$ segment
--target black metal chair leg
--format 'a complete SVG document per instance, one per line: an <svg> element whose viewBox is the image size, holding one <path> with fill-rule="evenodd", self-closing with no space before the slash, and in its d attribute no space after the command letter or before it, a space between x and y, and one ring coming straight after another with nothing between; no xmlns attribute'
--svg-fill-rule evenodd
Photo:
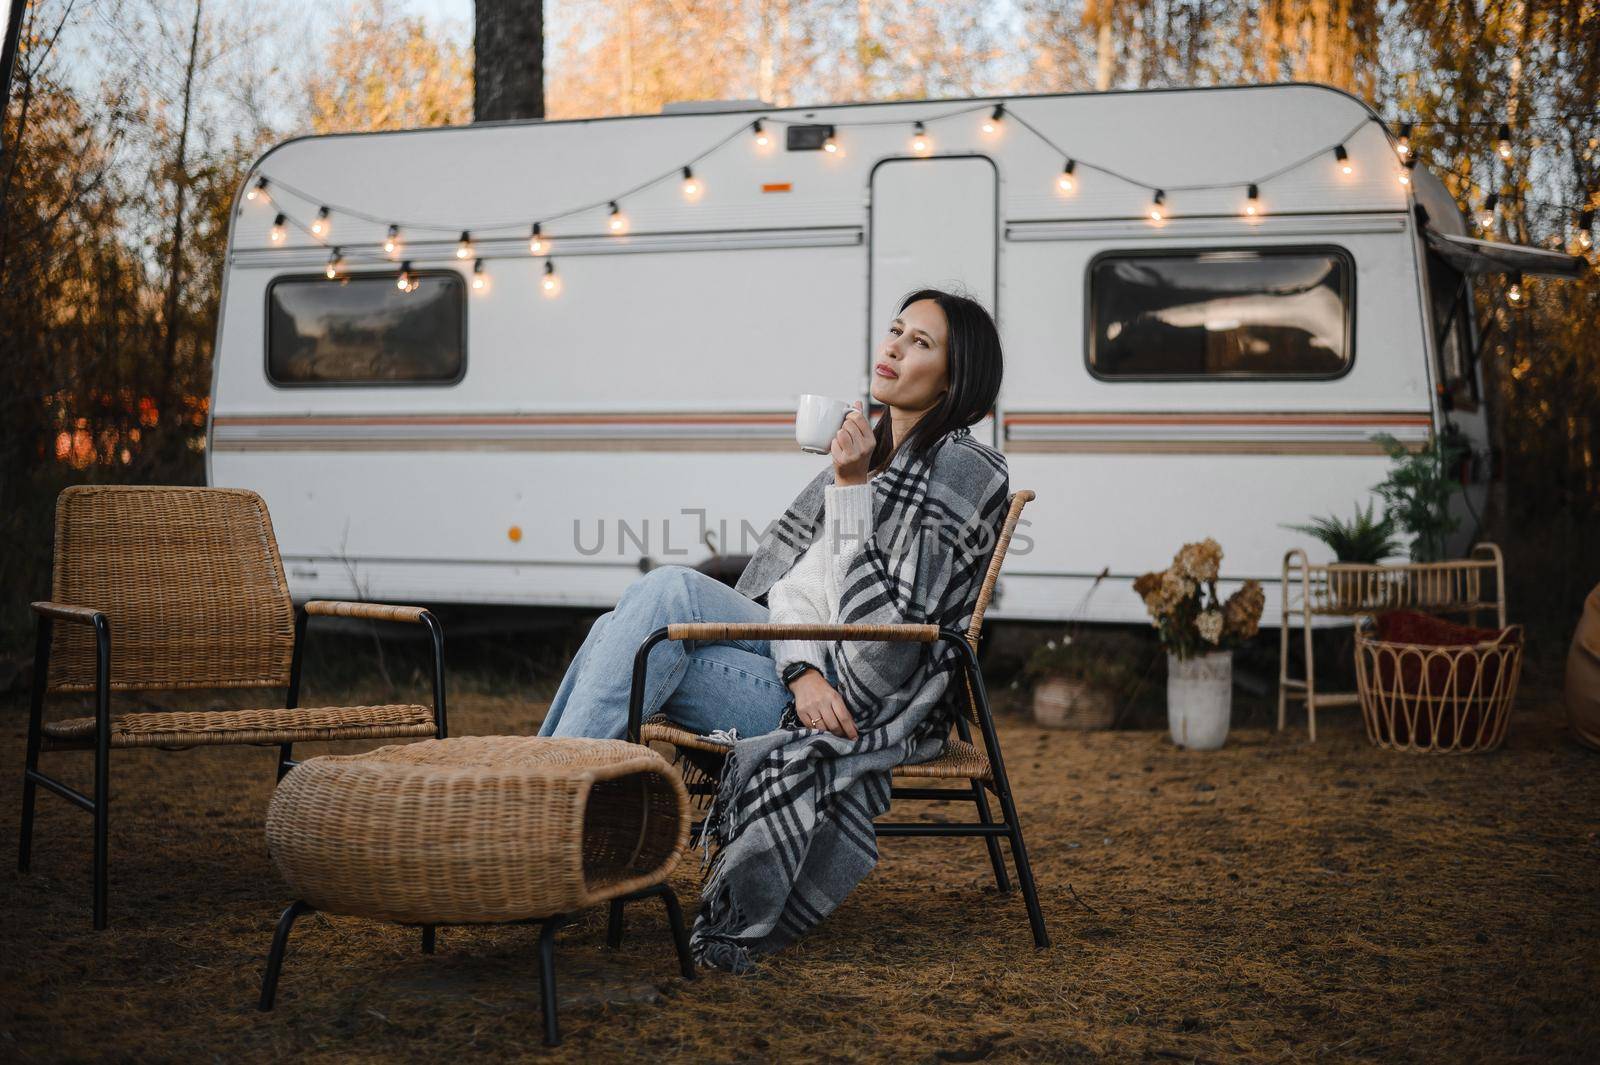
<svg viewBox="0 0 1600 1065"><path fill-rule="evenodd" d="M103 665L97 672L101 674L97 681L97 735L95 755L93 888L93 928L102 931L108 924L108 875L110 712L108 666Z"/></svg>
<svg viewBox="0 0 1600 1065"><path fill-rule="evenodd" d="M51 619L42 617L37 620L36 646L30 703L23 788L22 821L20 828L18 869L20 873L28 873L31 860L31 845L38 783L31 777L37 770L42 741L42 714L48 674L50 646L53 630Z"/></svg>
<svg viewBox="0 0 1600 1065"><path fill-rule="evenodd" d="M280 745L280 756L277 771L277 778L280 782L296 764L292 759L293 743L285 743Z"/></svg>
<svg viewBox="0 0 1600 1065"><path fill-rule="evenodd" d="M620 949L624 931L624 901L620 898L615 898L610 901L607 930L607 947L612 950Z"/></svg>
<svg viewBox="0 0 1600 1065"><path fill-rule="evenodd" d="M422 926L422 949L423 953L431 955L435 952L436 938L436 927L430 924Z"/></svg>
<svg viewBox="0 0 1600 1065"><path fill-rule="evenodd" d="M258 1007L259 1011L269 1011L273 1009L280 970L290 932L297 917L304 913L311 912L313 908L302 901L296 900L284 911L277 925L269 954Z"/></svg>
<svg viewBox="0 0 1600 1065"><path fill-rule="evenodd" d="M1036 946L1042 949L1050 945L1037 895L1036 887L1033 877L1015 807L1008 784L1002 784L997 790L1005 823L1009 829L1009 839Z"/></svg>
<svg viewBox="0 0 1600 1065"><path fill-rule="evenodd" d="M681 907L675 894L669 886L664 883L657 886L665 906L680 965L680 970L685 979L692 980L697 978L695 967L690 949L689 938L684 924Z"/></svg>
<svg viewBox="0 0 1600 1065"><path fill-rule="evenodd" d="M554 963L554 949L557 929L569 919L564 915L557 915L545 920L540 938L541 993L546 1045L556 1046L561 1044L558 1018Z"/></svg>
<svg viewBox="0 0 1600 1065"><path fill-rule="evenodd" d="M1001 893L1009 893L1011 885L997 835L988 835L985 840L997 884L997 890ZM987 802L982 781L972 780L971 785L980 823L987 825L992 824L993 820Z"/></svg>

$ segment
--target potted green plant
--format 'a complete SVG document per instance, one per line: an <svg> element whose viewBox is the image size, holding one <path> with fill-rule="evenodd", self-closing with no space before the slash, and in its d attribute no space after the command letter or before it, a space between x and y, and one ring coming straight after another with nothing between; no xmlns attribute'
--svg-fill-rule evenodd
<svg viewBox="0 0 1600 1065"><path fill-rule="evenodd" d="M1346 522L1335 516L1315 517L1307 524L1282 523L1282 527L1312 536L1334 551L1336 561L1328 566L1328 593L1334 605L1342 609L1382 608L1390 604L1394 590L1387 575L1373 568L1402 550L1392 515L1375 516L1374 503L1370 500L1364 511L1357 502L1351 521Z"/></svg>
<svg viewBox="0 0 1600 1065"><path fill-rule="evenodd" d="M1134 650L1107 634L1090 635L1075 631L1069 631L1034 648L1024 667L1024 673L1033 683L1033 713L1036 721L1044 727L1083 730L1107 729L1114 724L1119 697L1137 674Z"/></svg>

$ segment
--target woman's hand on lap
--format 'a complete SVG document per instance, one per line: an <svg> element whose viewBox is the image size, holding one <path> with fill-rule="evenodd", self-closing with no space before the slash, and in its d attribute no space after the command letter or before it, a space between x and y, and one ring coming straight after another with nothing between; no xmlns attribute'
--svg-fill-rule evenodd
<svg viewBox="0 0 1600 1065"><path fill-rule="evenodd" d="M847 414L830 447L835 473L835 484L841 486L854 486L868 483L870 473L869 462L876 443L875 436L858 400Z"/></svg>
<svg viewBox="0 0 1600 1065"><path fill-rule="evenodd" d="M789 686L795 697L797 718L803 726L823 729L844 738L855 739L858 735L853 718L840 695L819 672L812 670L803 674Z"/></svg>

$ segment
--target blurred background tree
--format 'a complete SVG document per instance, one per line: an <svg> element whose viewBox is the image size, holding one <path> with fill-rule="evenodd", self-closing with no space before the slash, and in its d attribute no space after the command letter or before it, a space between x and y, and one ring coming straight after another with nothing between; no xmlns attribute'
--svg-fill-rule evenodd
<svg viewBox="0 0 1600 1065"><path fill-rule="evenodd" d="M1600 7L1591 0L1497 0L1491 3L1247 0L813 0L581 0L545 9L535 0L364 0L324 9L305 0L33 0L25 9L12 94L0 133L0 343L10 381L0 401L0 648L26 645L27 599L46 593L53 497L75 481L203 482L204 421L228 215L243 175L269 145L301 133L459 124L473 120L475 70L516 108L559 118L658 111L669 100L756 97L779 107L822 102L1319 80L1359 95L1389 120L1412 122L1411 143L1471 213L1498 194L1486 229L1494 238L1580 250L1578 222L1600 189ZM1528 281L1523 309L1508 309L1501 280L1478 286L1478 319L1487 325L1484 372L1496 414L1498 496L1482 535L1503 541L1511 558L1513 610L1532 625L1563 633L1600 572L1600 287L1592 272L1581 281ZM478 32L542 43L537 63L525 43L475 56L473 20Z"/></svg>

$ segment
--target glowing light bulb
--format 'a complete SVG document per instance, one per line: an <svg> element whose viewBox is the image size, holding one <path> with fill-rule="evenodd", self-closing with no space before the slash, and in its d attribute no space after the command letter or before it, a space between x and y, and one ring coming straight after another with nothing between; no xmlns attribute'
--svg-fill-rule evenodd
<svg viewBox="0 0 1600 1065"><path fill-rule="evenodd" d="M914 124L913 136L911 142L911 150L915 153L921 155L927 154L931 149L931 142L925 130L924 124L919 121Z"/></svg>
<svg viewBox="0 0 1600 1065"><path fill-rule="evenodd" d="M757 147L765 149L771 145L771 136L765 131L761 120L757 119L752 124L752 129L755 143Z"/></svg>
<svg viewBox="0 0 1600 1065"><path fill-rule="evenodd" d="M1497 134L1497 150L1502 160L1510 161L1512 154L1512 146L1510 126L1503 122L1499 127Z"/></svg>
<svg viewBox="0 0 1600 1065"><path fill-rule="evenodd" d="M1489 193L1486 197L1482 206L1475 217L1480 229L1487 230L1492 229L1495 219L1495 212L1499 197L1497 193Z"/></svg>
<svg viewBox="0 0 1600 1065"><path fill-rule="evenodd" d="M270 241L275 244L281 244L286 240L285 216L281 213L276 216L269 233Z"/></svg>
<svg viewBox="0 0 1600 1065"><path fill-rule="evenodd" d="M541 223L533 223L529 246L530 252L535 255L545 254L550 246L550 241L542 235Z"/></svg>
<svg viewBox="0 0 1600 1065"><path fill-rule="evenodd" d="M396 257L400 254L402 246L399 227L395 225L390 225L383 246L385 253L392 257Z"/></svg>
<svg viewBox="0 0 1600 1065"><path fill-rule="evenodd" d="M1579 214L1576 241L1578 248L1585 252L1593 247L1593 240L1592 231L1596 211L1592 208L1584 208Z"/></svg>
<svg viewBox="0 0 1600 1065"><path fill-rule="evenodd" d="M684 166L682 170L683 174L682 191L685 198L691 201L697 200L704 191L703 186L693 173L689 166Z"/></svg>
<svg viewBox="0 0 1600 1065"><path fill-rule="evenodd" d="M829 126L827 134L822 146L824 151L828 153L837 155L840 151L840 146L835 135L835 130L833 126Z"/></svg>
<svg viewBox="0 0 1600 1065"><path fill-rule="evenodd" d="M411 274L411 261L404 261L402 265L396 281L397 288L403 292L412 292L418 284Z"/></svg>
<svg viewBox="0 0 1600 1065"><path fill-rule="evenodd" d="M266 203L271 203L271 197L267 190L269 183L267 178L262 177L246 192L246 199L250 201L260 201Z"/></svg>
<svg viewBox="0 0 1600 1065"><path fill-rule="evenodd" d="M1259 213L1259 193L1257 184L1251 184L1248 189L1246 200L1244 207L1244 215L1251 217L1256 217Z"/></svg>
<svg viewBox="0 0 1600 1065"><path fill-rule="evenodd" d="M1511 306L1519 308L1525 304L1526 295L1522 285L1522 275L1516 274L1508 288L1506 294L1507 301Z"/></svg>
<svg viewBox="0 0 1600 1065"><path fill-rule="evenodd" d="M1335 147L1334 151L1336 164L1341 174L1345 176L1349 176L1353 174L1353 166L1350 161L1346 148L1342 144Z"/></svg>
<svg viewBox="0 0 1600 1065"><path fill-rule="evenodd" d="M1409 186L1411 182L1411 171L1417 163L1417 157L1413 153L1405 161L1398 175L1398 181L1403 186Z"/></svg>
<svg viewBox="0 0 1600 1065"><path fill-rule="evenodd" d="M1403 160L1407 159L1411 153L1410 139L1414 124L1408 121L1402 122L1396 145L1396 150L1399 156Z"/></svg>
<svg viewBox="0 0 1600 1065"><path fill-rule="evenodd" d="M988 135L995 135L1003 128L1004 104L997 104L989 117L985 119L981 126L982 132Z"/></svg>
<svg viewBox="0 0 1600 1065"><path fill-rule="evenodd" d="M622 212L615 201L610 201L609 229L616 234L623 234L628 231L629 223L626 215Z"/></svg>
<svg viewBox="0 0 1600 1065"><path fill-rule="evenodd" d="M553 298L560 294L561 288L561 279L556 273L552 261L546 261L541 285L544 295L548 298Z"/></svg>
<svg viewBox="0 0 1600 1065"><path fill-rule="evenodd" d="M1148 215L1151 221L1157 223L1162 222L1166 216L1164 205L1165 201L1164 191L1156 190L1152 199L1152 203L1148 211Z"/></svg>
<svg viewBox="0 0 1600 1065"><path fill-rule="evenodd" d="M310 227L312 234L320 238L327 236L331 229L331 222L329 209L325 205L319 209L318 213Z"/></svg>
<svg viewBox="0 0 1600 1065"><path fill-rule="evenodd" d="M325 267L325 274L330 280L337 279L344 266L344 262L341 249L335 247Z"/></svg>
<svg viewBox="0 0 1600 1065"><path fill-rule="evenodd" d="M489 286L489 278L484 269L483 259L477 258L474 264L472 282L472 289L479 294L487 293Z"/></svg>
<svg viewBox="0 0 1600 1065"><path fill-rule="evenodd" d="M1063 193L1071 193L1075 191L1076 187L1074 175L1075 169L1075 161L1071 159L1066 159L1062 173L1058 177L1056 182L1058 190Z"/></svg>
<svg viewBox="0 0 1600 1065"><path fill-rule="evenodd" d="M474 246L468 231L462 231L455 255L458 259L465 260L470 259L475 257L475 251Z"/></svg>

